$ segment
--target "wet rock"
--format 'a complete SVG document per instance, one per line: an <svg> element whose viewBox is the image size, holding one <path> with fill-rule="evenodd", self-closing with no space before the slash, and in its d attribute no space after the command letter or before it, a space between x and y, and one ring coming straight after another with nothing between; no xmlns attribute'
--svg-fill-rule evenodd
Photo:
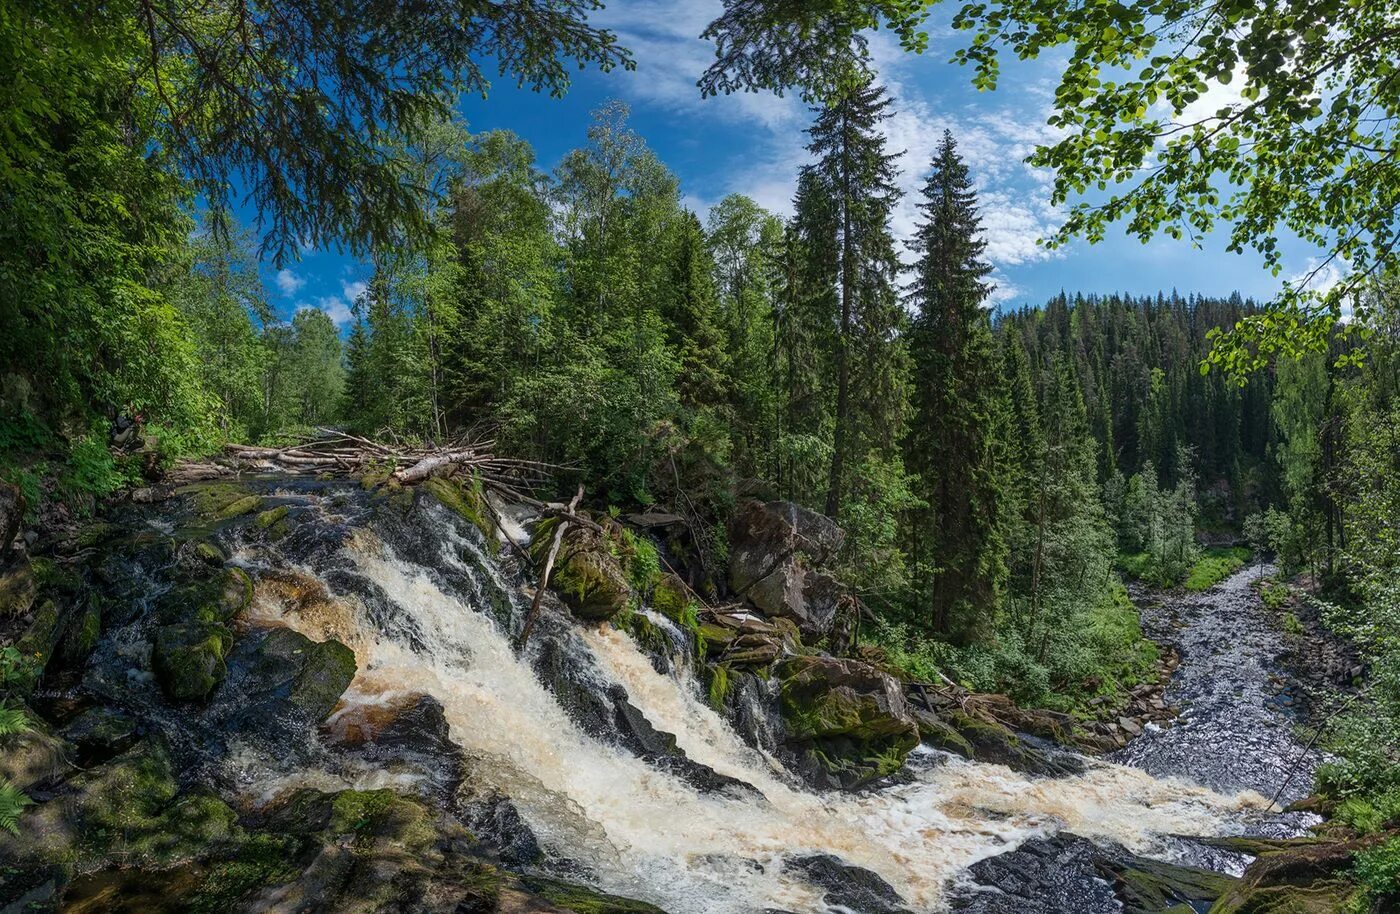
<svg viewBox="0 0 1400 914"><path fill-rule="evenodd" d="M445 803L454 797L465 776L465 766L461 750L450 738L450 728L441 703L431 695L415 694L389 704L353 705L336 712L325 726L334 742L373 767L401 779L418 781L439 801Z"/></svg>
<svg viewBox="0 0 1400 914"><path fill-rule="evenodd" d="M177 701L203 701L226 676L225 658L233 641L231 631L222 625L206 622L187 622L163 626L157 631L152 656L152 663L158 679L168 696Z"/></svg>
<svg viewBox="0 0 1400 914"><path fill-rule="evenodd" d="M831 629L844 590L833 577L820 570L822 565L836 554L844 540L844 533L830 519L788 502L759 502L745 502L734 515L729 526L730 549L728 582L731 590L767 614L793 619L807 639L817 640Z"/></svg>
<svg viewBox="0 0 1400 914"><path fill-rule="evenodd" d="M505 864L515 866L527 866L541 862L543 851L534 833L520 815L514 803L505 797L494 796L487 799L470 804L463 811L464 821L478 837L492 845L497 858Z"/></svg>
<svg viewBox="0 0 1400 914"><path fill-rule="evenodd" d="M611 618L628 606L633 594L621 564L613 556L604 537L596 531L579 525L570 525L564 534L550 581L550 587L559 594L574 615L587 621L603 621ZM531 545L538 559L542 564L550 547L557 518L540 523Z"/></svg>
<svg viewBox="0 0 1400 914"><path fill-rule="evenodd" d="M271 737L297 737L326 719L357 672L354 652L338 641L315 642L291 629L278 628L245 636L235 646L228 659L228 676L216 692L211 710L214 716L241 730L260 732Z"/></svg>
<svg viewBox="0 0 1400 914"><path fill-rule="evenodd" d="M855 914L909 914L899 894L879 875L868 870L848 864L840 858L827 854L790 858L784 862L784 869L797 871L811 884L825 890L824 900L827 904Z"/></svg>
<svg viewBox="0 0 1400 914"><path fill-rule="evenodd" d="M9 561L14 543L20 532L27 507L24 497L17 486L7 482L0 482L0 568Z"/></svg>
<svg viewBox="0 0 1400 914"><path fill-rule="evenodd" d="M800 655L780 663L774 670L781 683L780 709L791 746L801 755L803 773L818 786L852 788L897 771L919 740L919 729L896 679L869 665L854 660Z"/></svg>
<svg viewBox="0 0 1400 914"><path fill-rule="evenodd" d="M1135 720L1125 717L1118 718L1118 726L1131 737L1140 736L1142 732L1141 726Z"/></svg>
<svg viewBox="0 0 1400 914"><path fill-rule="evenodd" d="M422 483L421 489L449 510L478 529L490 547L494 548L498 543L494 520L485 501L485 494L474 480L461 480L453 478L433 477Z"/></svg>
<svg viewBox="0 0 1400 914"><path fill-rule="evenodd" d="M1307 838L1293 840L1255 843L1251 849L1260 855L1245 871L1242 878L1211 910L1213 914L1331 914L1356 909L1349 906L1358 901L1359 892L1344 876L1353 864L1355 852L1386 838L1381 835L1353 840L1323 840Z"/></svg>
<svg viewBox="0 0 1400 914"><path fill-rule="evenodd" d="M91 767L107 760L131 747L139 738L140 724L135 717L117 708L97 706L84 711L60 730L60 736L76 748L76 762L84 767Z"/></svg>
<svg viewBox="0 0 1400 914"><path fill-rule="evenodd" d="M101 599L94 594L87 598L83 607L69 623L57 649L55 658L58 665L67 669L76 669L84 663L96 646L101 634L102 624Z"/></svg>
<svg viewBox="0 0 1400 914"><path fill-rule="evenodd" d="M647 903L599 892L586 887L540 876L525 876L520 879L523 886L551 905L580 914L666 914L662 909ZM523 914L536 911L546 914L547 909L528 908L523 910Z"/></svg>
<svg viewBox="0 0 1400 914"><path fill-rule="evenodd" d="M1028 840L1015 850L974 863L967 872L969 884L957 887L950 901L950 910L962 914L1118 914L1122 907L1108 884L1098 877L1096 862L1099 851L1092 843L1072 835L1064 834L1052 838Z"/></svg>
<svg viewBox="0 0 1400 914"><path fill-rule="evenodd" d="M938 749L969 759L975 758L975 750L971 743L953 726L931 711L917 708L913 710L921 739L924 743Z"/></svg>

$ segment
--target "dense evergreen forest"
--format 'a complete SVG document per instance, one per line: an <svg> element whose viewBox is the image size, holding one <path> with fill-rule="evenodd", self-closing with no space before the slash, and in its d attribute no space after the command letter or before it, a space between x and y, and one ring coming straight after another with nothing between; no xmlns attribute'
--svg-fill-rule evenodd
<svg viewBox="0 0 1400 914"><path fill-rule="evenodd" d="M685 208L679 180L631 127L621 102L597 109L586 143L549 168L518 135L473 131L442 111L362 107L347 76L335 124L309 119L230 58L212 75L181 75L163 61L130 83L136 53L199 54L209 45L176 27L155 44L135 13L104 31L53 12L39 30L28 15L0 17L0 52L14 89L0 107L0 475L22 494L30 522L63 522L176 462L234 442L279 443L330 426L377 438L418 443L490 438L501 452L550 464L560 490L584 480L595 508L617 512L656 507L683 516L694 531L700 591L716 594L737 492L791 500L835 518L848 533L838 566L864 603L837 629L914 675L1008 694L1022 704L1072 711L1150 679L1158 655L1142 635L1125 583L1204 590L1258 554L1276 559L1275 591L1292 587L1366 658L1366 681L1326 738L1337 755L1323 777L1358 824L1400 816L1400 462L1400 304L1385 272L1353 289L1357 317L1326 324L1321 345L1237 374L1209 365L1221 334L1273 312L1226 290L1120 294L1085 283L1040 305L994 310L975 187L979 166L949 133L926 163L902 158L881 129L894 102L868 67L814 101L790 218L733 194L700 215ZM280 259L336 222L373 272L343 331L320 309L277 314L258 278L261 258ZM355 133L348 125L378 117L416 125L395 148L374 151L374 169L296 159L306 132ZM561 28L559 41L519 64L536 86L560 89L558 54L608 66L626 62L608 38ZM425 189L400 203L408 227L371 225L347 187L359 182L392 196L394 186ZM917 231L906 245L891 230L900 169L923 174ZM277 218L256 232L234 223L225 204L233 172ZM249 104L262 105L272 149L229 132ZM288 158L322 178L285 181ZM121 431L134 422L145 444L127 448ZM427 55L450 58L461 50L445 39Z"/></svg>

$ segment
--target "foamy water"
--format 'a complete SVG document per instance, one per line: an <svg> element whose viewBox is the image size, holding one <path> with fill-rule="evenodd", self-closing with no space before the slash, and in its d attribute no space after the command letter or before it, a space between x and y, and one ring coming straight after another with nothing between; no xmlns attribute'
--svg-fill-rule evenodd
<svg viewBox="0 0 1400 914"><path fill-rule="evenodd" d="M1243 811L1265 805L1258 795L1223 796L1176 779L1157 779L1137 769L1098 763L1080 777L1034 780L1002 767L940 757L918 766L913 782L866 794L815 794L797 787L776 762L749 746L703 701L690 674L661 675L626 634L608 627L582 630L580 638L595 661L601 684L619 682L655 727L674 733L689 758L756 787L763 798L697 791L688 784L579 729L490 615L443 589L423 567L405 561L367 534L344 548L356 571L383 590L398 612L375 626L353 597L289 613L274 588L260 586L255 614L319 638L335 633L356 651L359 668L339 715L396 703L417 692L433 695L444 707L453 740L475 759L471 783L509 796L546 848L586 865L599 889L654 902L674 914L738 914L773 907L796 911L824 911L819 892L782 868L785 855L828 852L881 875L915 908L938 910L948 881L978 860L1010 849L1026 839L1064 829L1089 837L1110 838L1140 853L1160 849L1162 834L1219 834ZM468 575L496 574L490 561L463 537L446 533L443 560Z"/></svg>

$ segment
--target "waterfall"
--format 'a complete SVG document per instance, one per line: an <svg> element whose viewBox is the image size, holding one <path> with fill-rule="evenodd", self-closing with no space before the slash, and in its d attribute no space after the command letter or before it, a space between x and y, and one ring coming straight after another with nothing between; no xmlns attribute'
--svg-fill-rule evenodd
<svg viewBox="0 0 1400 914"><path fill-rule="evenodd" d="M610 892L650 901L675 914L738 914L771 908L801 912L824 910L820 892L783 864L792 854L829 853L881 875L917 909L937 910L949 882L975 861L1010 849L1029 838L1068 829L1086 837L1112 839L1137 852L1165 852L1167 834L1214 834L1230 830L1244 812L1265 805L1257 794L1225 796L1174 778L1158 779L1131 767L1097 762L1077 778L1033 779L1007 769L920 750L904 783L858 794L816 794L798 786L776 761L749 745L706 703L688 667L661 674L627 634L607 626L551 632L601 689L619 686L656 728L672 733L690 759L752 786L758 794L701 790L580 727L513 646L510 631L522 601L471 531L460 531L442 511L420 512L417 530L357 529L331 546L282 557L297 573L324 581L328 598L291 612L264 575L255 599L254 622L291 626L314 638L339 637L356 652L359 671L332 721L419 694L432 695L445 710L452 740L471 758L471 785L510 797L549 855L578 865L574 875Z"/></svg>

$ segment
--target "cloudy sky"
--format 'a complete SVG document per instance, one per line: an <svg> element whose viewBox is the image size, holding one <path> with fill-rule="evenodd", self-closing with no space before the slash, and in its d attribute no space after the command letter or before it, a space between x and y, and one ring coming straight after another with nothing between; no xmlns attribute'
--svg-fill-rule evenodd
<svg viewBox="0 0 1400 914"><path fill-rule="evenodd" d="M1058 58L1024 63L1004 61L1001 88L981 93L970 87L970 71L948 62L962 37L934 21L929 51L920 56L904 55L886 35L875 34L873 45L881 76L894 97L896 114L886 125L892 150L902 150L904 204L894 218L896 233L906 238L914 226L914 192L943 129L952 130L976 180L999 307L1040 304L1059 291L1156 293L1158 289L1271 298L1287 276L1302 274L1315 262L1301 245L1285 240L1285 276L1270 276L1256 256L1229 254L1219 231L1199 248L1163 237L1146 245L1115 233L1102 243L1049 252L1036 242L1058 226L1062 214L1050 203L1050 176L1023 163L1036 144L1054 136L1045 124L1059 71ZM702 100L694 84L713 56L711 45L697 38L718 10L718 0L611 0L596 20L618 32L638 63L635 72L581 73L562 101L501 85L487 99L465 98L460 107L472 130L511 129L534 144L541 167L552 169L565 152L584 143L591 110L616 97L632 106L632 124L680 179L687 205L702 214L729 192L746 193L774 212L788 215L798 167L807 159L804 130L812 116L797 98L754 93ZM333 252L310 252L283 271L265 270L269 292L284 314L301 307L321 307L343 326L350 319L349 304L364 287L369 268ZM1222 99L1213 95L1196 105L1212 111Z"/></svg>

